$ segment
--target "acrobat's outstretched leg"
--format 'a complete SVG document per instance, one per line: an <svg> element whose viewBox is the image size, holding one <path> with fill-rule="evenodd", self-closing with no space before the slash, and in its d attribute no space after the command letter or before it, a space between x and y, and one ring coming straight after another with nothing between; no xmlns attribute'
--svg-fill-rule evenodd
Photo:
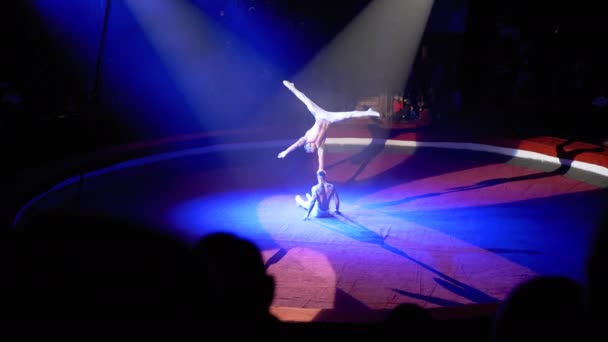
<svg viewBox="0 0 608 342"><path fill-rule="evenodd" d="M341 121L352 118L365 117L380 117L380 113L370 108L366 111L359 111L337 112L326 112L326 119L332 123Z"/></svg>
<svg viewBox="0 0 608 342"><path fill-rule="evenodd" d="M308 109L313 115L323 109L321 108L311 100L303 93L296 88L295 88L294 84L285 80L284 79L283 83L293 94L305 104Z"/></svg>

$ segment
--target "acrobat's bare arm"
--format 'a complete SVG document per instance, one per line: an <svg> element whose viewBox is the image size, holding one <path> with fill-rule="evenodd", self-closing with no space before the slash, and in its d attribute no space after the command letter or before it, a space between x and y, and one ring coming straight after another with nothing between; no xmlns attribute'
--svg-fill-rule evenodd
<svg viewBox="0 0 608 342"><path fill-rule="evenodd" d="M279 153L278 156L279 159L285 158L287 154L291 153L294 150L306 144L306 139L305 137L301 137L301 138L285 150Z"/></svg>
<svg viewBox="0 0 608 342"><path fill-rule="evenodd" d="M321 171L321 170L325 170L324 165L325 146L325 144L323 144L319 147L318 148L317 152L318 156L318 162L319 166L318 170Z"/></svg>
<svg viewBox="0 0 608 342"><path fill-rule="evenodd" d="M334 214L339 215L341 215L340 208L340 201L338 193L334 188L334 193L335 206L335 210Z"/></svg>

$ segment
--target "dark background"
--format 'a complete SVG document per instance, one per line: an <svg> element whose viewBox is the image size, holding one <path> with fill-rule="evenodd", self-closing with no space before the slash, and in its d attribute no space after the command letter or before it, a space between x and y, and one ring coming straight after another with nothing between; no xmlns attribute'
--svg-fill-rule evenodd
<svg viewBox="0 0 608 342"><path fill-rule="evenodd" d="M0 117L6 187L6 201L13 202L15 193L28 193L21 188L26 175L36 174L38 169L73 157L78 158L110 146L178 135L237 128L280 127L276 138L291 137L301 133L299 127L289 128L289 115L278 119L276 113L251 114L251 108L258 108L276 97L282 79L288 79L309 62L324 45L371 1L263 0L186 1L231 34L214 36L202 48L213 49L213 56L219 56L206 71L197 71L217 86L200 95L214 100L203 105L205 112L194 113L167 72L165 64L123 1L21 0L0 3ZM530 1L438 0L434 4L410 78L397 92L432 92L431 110L435 118L432 128L523 138L547 134L601 145L606 139L606 107L593 106L591 101L600 96L607 96L606 36L607 26L598 2L584 1L569 3ZM234 37L247 44L248 49L235 48ZM220 60L233 61L223 69L217 67ZM258 68L260 59L269 67Z"/></svg>

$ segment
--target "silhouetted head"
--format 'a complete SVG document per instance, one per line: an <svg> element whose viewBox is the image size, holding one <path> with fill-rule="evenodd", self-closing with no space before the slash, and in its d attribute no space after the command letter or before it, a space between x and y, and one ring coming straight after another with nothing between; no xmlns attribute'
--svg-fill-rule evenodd
<svg viewBox="0 0 608 342"><path fill-rule="evenodd" d="M495 317L492 336L494 342L523 340L529 337L570 337L577 336L583 331L584 297L584 287L576 281L566 277L558 276L538 276L515 287L501 305Z"/></svg>
<svg viewBox="0 0 608 342"><path fill-rule="evenodd" d="M320 170L318 171L317 172L317 177L320 182L326 180L326 172L324 170Z"/></svg>
<svg viewBox="0 0 608 342"><path fill-rule="evenodd" d="M169 235L163 233L161 228L108 216L83 214L59 211L35 215L15 232L14 237L16 255L13 260L18 260L19 275L10 279L17 282L19 291L13 294L18 312L11 315L16 322L28 322L29 326L39 329L51 329L53 333L88 333L102 330L109 334L121 332L152 335L185 327L193 310L192 301L197 287L193 273L194 265L190 249L185 243Z"/></svg>
<svg viewBox="0 0 608 342"><path fill-rule="evenodd" d="M239 237L233 234L224 232L217 232L204 237L196 244L194 251L199 263L199 270L203 276L205 295L208 299L208 304L215 312L216 320L228 319L236 321L248 321L252 322L262 320L268 317L269 310L273 300L275 287L274 278L266 273L265 265L261 254L257 246L248 240Z"/></svg>
<svg viewBox="0 0 608 342"><path fill-rule="evenodd" d="M428 337L434 333L433 329L434 319L430 312L417 304L409 303L402 303L393 309L386 318L384 322L387 332L390 335L402 334L410 336L423 336Z"/></svg>

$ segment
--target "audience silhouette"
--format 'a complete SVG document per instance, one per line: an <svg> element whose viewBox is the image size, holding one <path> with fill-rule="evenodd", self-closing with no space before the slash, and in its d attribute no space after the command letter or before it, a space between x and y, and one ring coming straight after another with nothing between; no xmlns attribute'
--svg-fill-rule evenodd
<svg viewBox="0 0 608 342"><path fill-rule="evenodd" d="M227 232L218 232L203 237L194 248L194 254L199 263L205 298L204 302L207 306L206 311L212 314L206 317L211 326L220 329L223 335L232 334L263 335L278 334L281 322L271 314L270 309L274 296L275 287L274 278L266 273L265 265L258 247L248 240Z"/></svg>
<svg viewBox="0 0 608 342"><path fill-rule="evenodd" d="M587 266L587 283L586 304L589 316L588 317L591 326L589 332L599 340L606 340L608 334L606 331L606 323L608 323L608 315L605 310L608 306L608 298L606 291L608 284L605 275L608 263L608 254L605 247L608 246L608 206L600 220L591 248L591 252Z"/></svg>
<svg viewBox="0 0 608 342"><path fill-rule="evenodd" d="M434 319L429 311L418 305L410 303L403 303L391 310L384 321L384 325L385 333L391 336L403 336L415 338L420 338L424 337L427 340L435 335L434 326Z"/></svg>
<svg viewBox="0 0 608 342"><path fill-rule="evenodd" d="M0 334L26 336L211 336L284 337L307 333L309 337L320 336L333 328L297 327L282 322L269 311L275 295L275 279L268 274L260 251L254 243L233 233L217 232L204 236L192 247L157 227L107 216L53 212L37 215L15 230L0 232L0 272L3 280L0 284L0 312L5 319L0 324ZM579 338L601 334L606 320L603 312L606 302L604 272L606 261L605 243L608 219L607 213L599 226L588 264L587 287L569 278L560 276L538 276L517 286L499 307L492 324L492 340L496 342L522 340L534 338ZM436 338L438 325L429 311L417 305L404 303L392 310L380 326L361 331L350 325L336 330L346 334L383 331L388 336Z"/></svg>
<svg viewBox="0 0 608 342"><path fill-rule="evenodd" d="M570 278L559 276L538 276L522 283L513 289L509 295L499 308L495 317L492 336L493 341L497 342L510 341L519 341L533 339L546 339L577 338L583 335L585 331L584 286Z"/></svg>
<svg viewBox="0 0 608 342"><path fill-rule="evenodd" d="M10 274L4 279L10 279L10 284L4 284L3 294L8 303L2 307L7 320L5 333L17 333L21 335L71 335L114 336L118 335L169 336L184 333L188 335L196 322L194 306L197 283L190 249L187 245L148 226L109 217L55 212L38 216L10 235L12 249Z"/></svg>

